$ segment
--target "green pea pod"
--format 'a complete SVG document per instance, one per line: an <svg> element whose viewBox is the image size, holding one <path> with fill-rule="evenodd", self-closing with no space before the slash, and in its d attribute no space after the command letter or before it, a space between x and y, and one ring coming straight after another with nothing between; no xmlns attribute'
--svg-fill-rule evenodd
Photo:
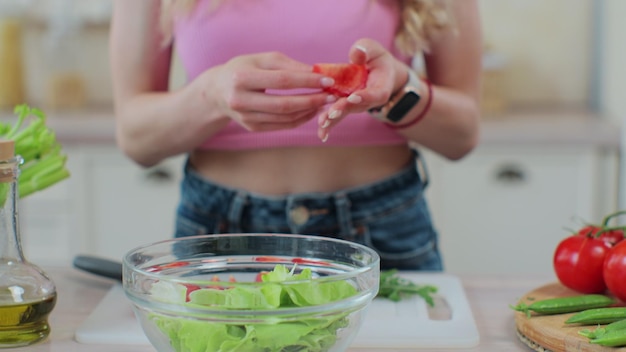
<svg viewBox="0 0 626 352"><path fill-rule="evenodd" d="M626 307L605 307L603 308L587 309L573 315L564 322L567 324L580 324L584 325L601 324L607 324L619 321L620 320L626 319Z"/></svg>
<svg viewBox="0 0 626 352"><path fill-rule="evenodd" d="M593 344L596 344L609 347L617 347L626 346L626 330L622 329L618 330L608 331L596 338L591 339L589 342Z"/></svg>
<svg viewBox="0 0 626 352"><path fill-rule="evenodd" d="M617 321L613 322L602 327L599 327L594 330L584 329L579 331L579 334L588 338L591 339L599 338L608 332L623 330L626 331L626 319L622 319Z"/></svg>
<svg viewBox="0 0 626 352"><path fill-rule="evenodd" d="M536 313L545 315L578 312L589 309L596 308L607 307L615 303L614 299L604 295L594 294L576 296L553 298L536 301L529 305L522 303L515 306L511 306L511 308L517 311L524 312L529 318L531 311Z"/></svg>

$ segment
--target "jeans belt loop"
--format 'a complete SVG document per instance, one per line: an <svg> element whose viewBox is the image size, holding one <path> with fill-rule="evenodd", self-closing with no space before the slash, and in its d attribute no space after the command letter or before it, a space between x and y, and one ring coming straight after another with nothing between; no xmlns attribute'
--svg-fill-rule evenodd
<svg viewBox="0 0 626 352"><path fill-rule="evenodd" d="M228 213L228 231L231 233L239 233L243 232L241 227L243 210L247 203L248 196L246 192L240 191L236 193L231 202Z"/></svg>
<svg viewBox="0 0 626 352"><path fill-rule="evenodd" d="M426 162L420 152L416 149L414 149L415 155L415 157L416 169L423 186L424 189L428 186L430 179Z"/></svg>
<svg viewBox="0 0 626 352"><path fill-rule="evenodd" d="M351 209L351 203L348 197L345 193L341 192L336 194L334 198L336 210L336 214L339 225L341 237L348 239L354 239L356 235L352 222Z"/></svg>

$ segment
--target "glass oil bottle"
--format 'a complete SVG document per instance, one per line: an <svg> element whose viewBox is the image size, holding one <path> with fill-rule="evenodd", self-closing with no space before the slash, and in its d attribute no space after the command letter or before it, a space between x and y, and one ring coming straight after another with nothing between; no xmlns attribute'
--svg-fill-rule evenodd
<svg viewBox="0 0 626 352"><path fill-rule="evenodd" d="M11 348L31 345L45 339L50 333L48 318L56 303L56 289L54 284L40 268L26 260L21 247L20 234L18 223L18 180L22 158L14 154L14 141L0 140L0 348Z"/></svg>

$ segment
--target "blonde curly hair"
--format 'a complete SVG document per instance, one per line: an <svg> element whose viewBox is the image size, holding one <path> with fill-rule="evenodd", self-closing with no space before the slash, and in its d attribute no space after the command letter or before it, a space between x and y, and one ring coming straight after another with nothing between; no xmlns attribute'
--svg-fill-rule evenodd
<svg viewBox="0 0 626 352"><path fill-rule="evenodd" d="M422 51L428 51L429 44L436 40L441 33L454 29L454 20L449 8L449 4L450 0L399 0L401 8L402 25L398 29L395 40L395 44L398 50L404 54L410 56L414 55ZM165 42L170 42L172 35L172 14L176 12L184 13L191 10L198 0L162 0L160 24L165 38ZM223 0L213 0L213 9L219 5ZM336 0L339 1L350 1L348 0Z"/></svg>

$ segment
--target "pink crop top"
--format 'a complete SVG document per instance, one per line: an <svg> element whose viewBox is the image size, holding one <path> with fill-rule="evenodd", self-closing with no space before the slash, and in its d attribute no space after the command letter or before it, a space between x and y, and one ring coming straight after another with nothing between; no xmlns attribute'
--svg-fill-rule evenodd
<svg viewBox="0 0 626 352"><path fill-rule="evenodd" d="M176 19L174 31L177 52L190 81L210 67L221 64L238 55L258 52L279 51L297 60L311 64L322 62L347 62L349 49L358 38L367 37L377 40L406 62L411 61L393 50L394 38L399 19L398 1L387 0L225 0L214 12L207 9L212 0L200 0L192 15ZM266 132L249 132L233 121L202 145L202 149L247 149L304 146L353 146L403 144L407 141L396 132L365 113L348 115L331 130L330 138L323 144L317 136L317 118L313 119L295 129Z"/></svg>

